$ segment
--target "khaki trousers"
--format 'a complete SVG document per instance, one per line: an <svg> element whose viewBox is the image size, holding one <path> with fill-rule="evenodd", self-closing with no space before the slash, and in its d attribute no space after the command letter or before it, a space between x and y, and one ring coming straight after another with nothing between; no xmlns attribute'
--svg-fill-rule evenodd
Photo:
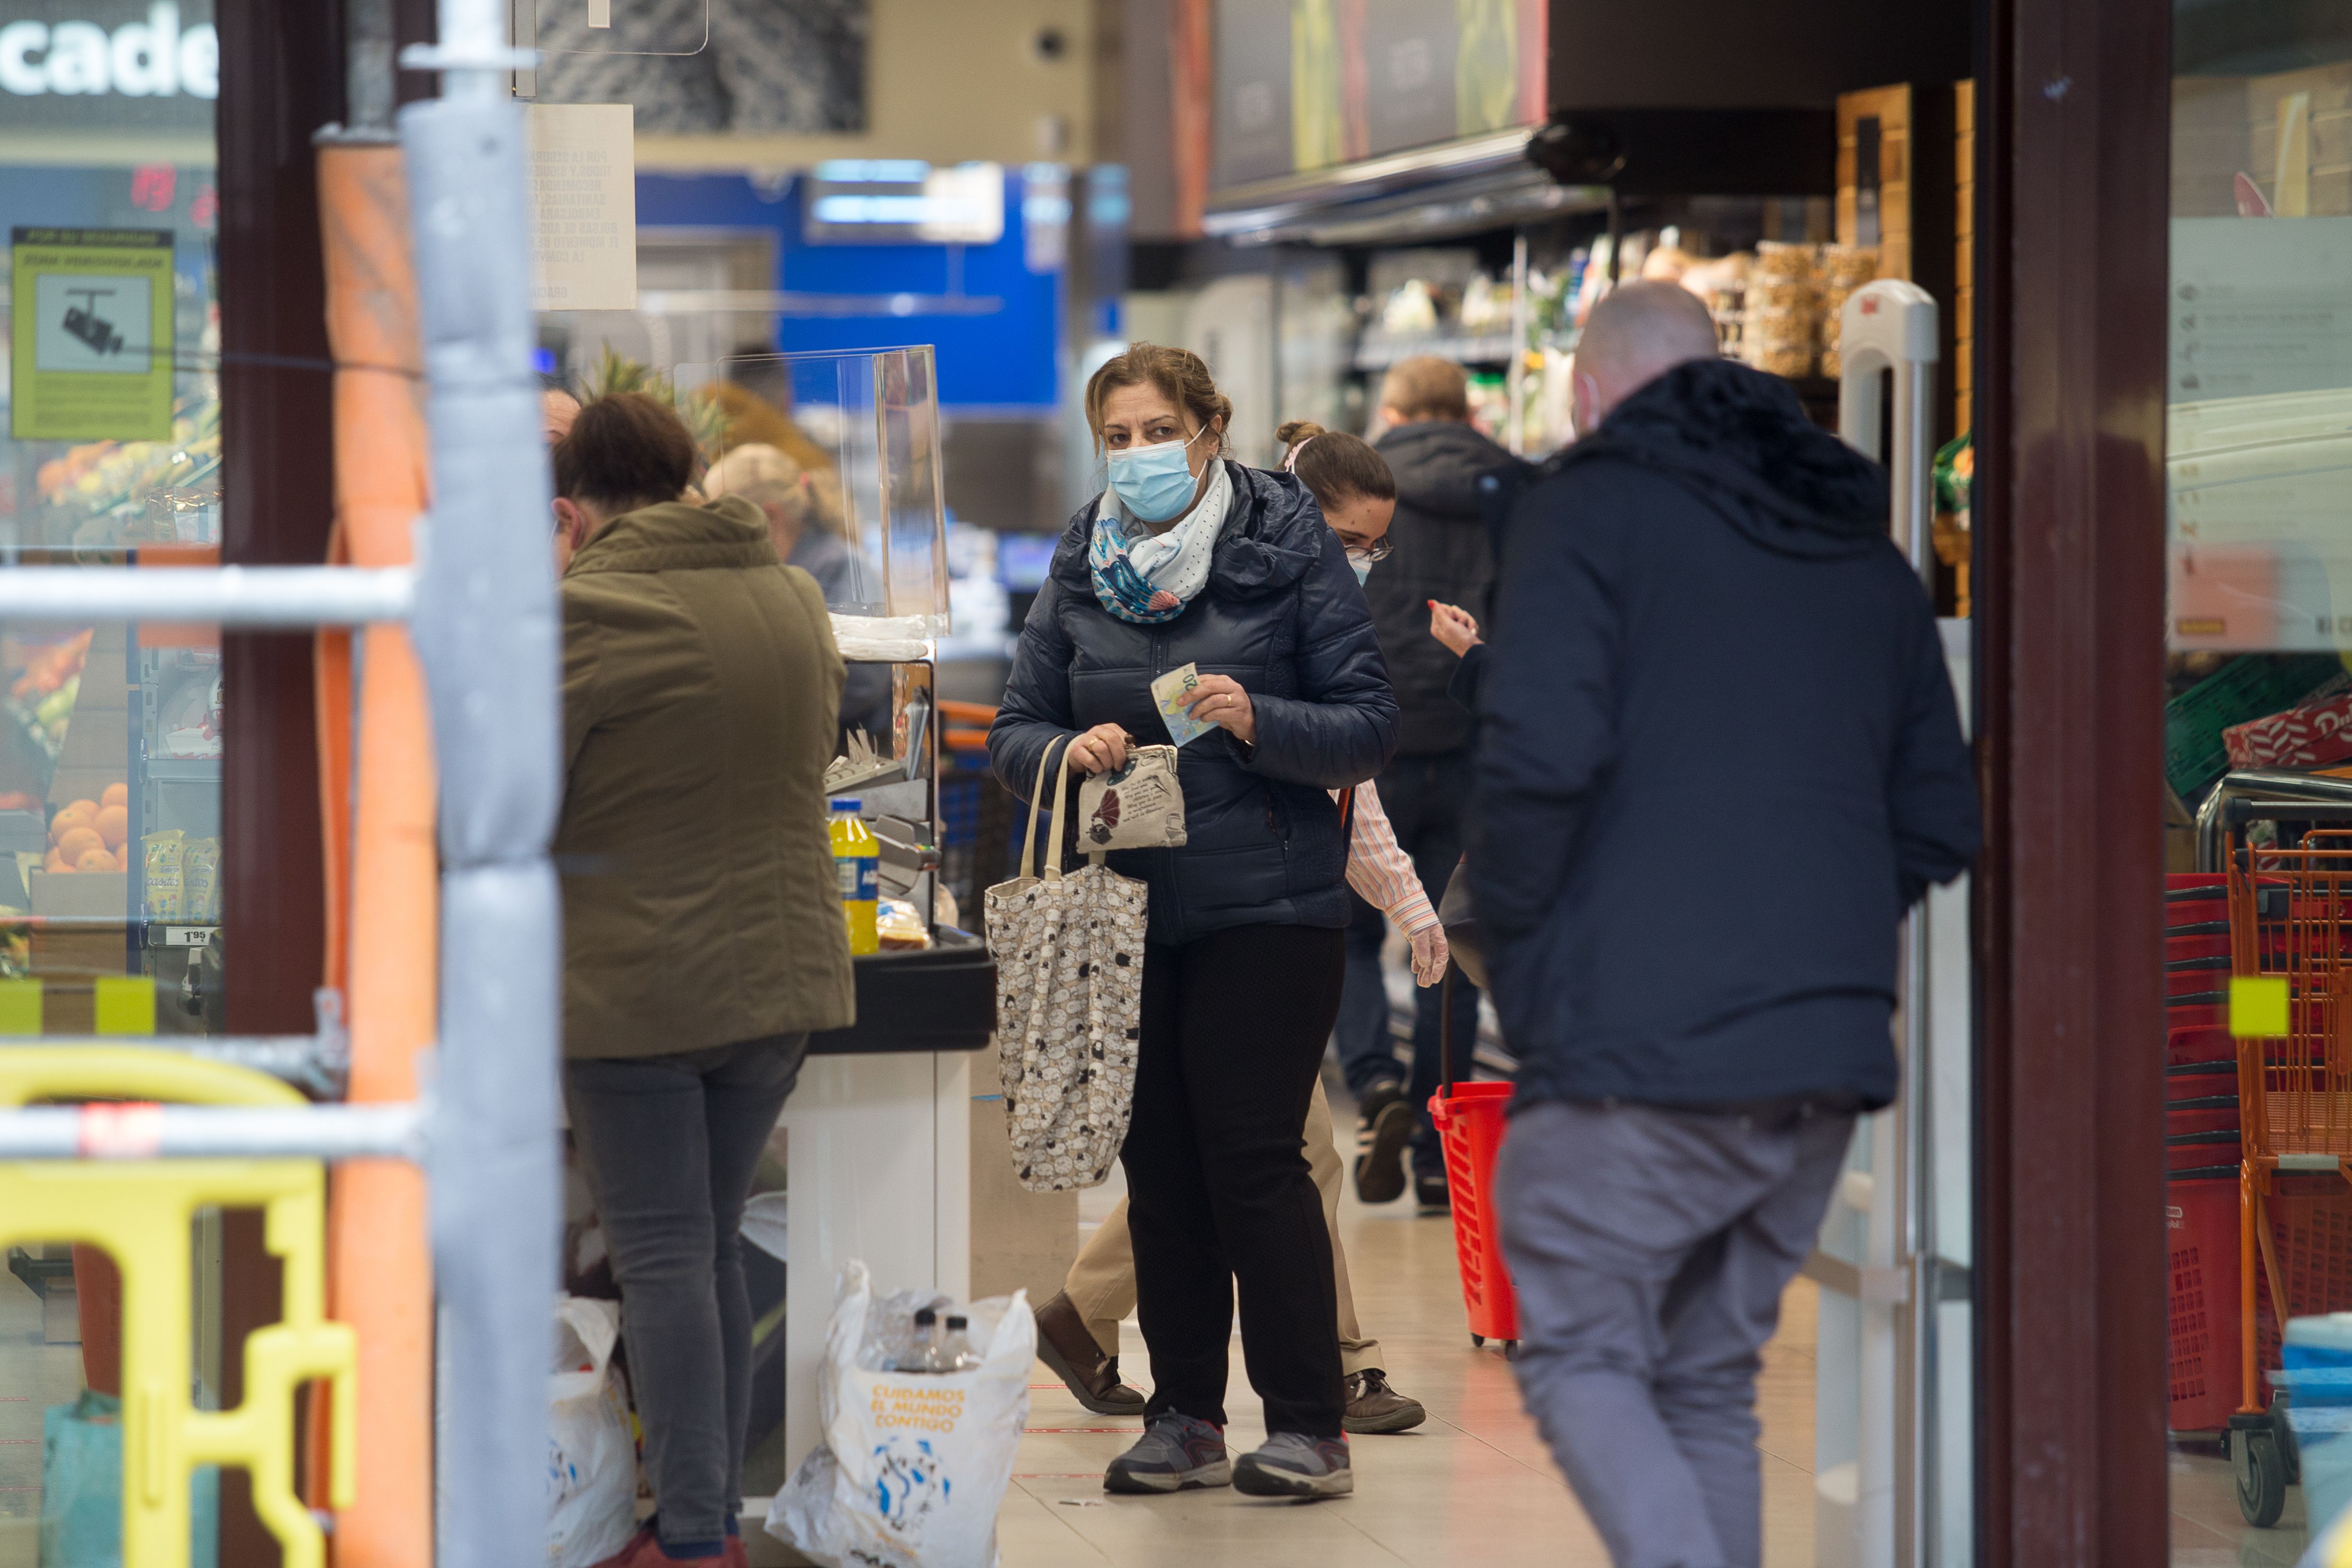
<svg viewBox="0 0 2352 1568"><path fill-rule="evenodd" d="M1065 1291L1107 1354L1118 1354L1120 1323L1135 1308L1138 1291L1124 1197L1084 1246L1066 1277ZM1345 1168L1336 1145L1333 1124L1319 1077L1314 1089L1304 1131L1304 1150L1321 1198L1332 1252L1343 1369L1349 1374L1385 1368L1379 1342L1363 1337L1357 1320L1344 1255L1337 1232L1337 1214Z"/></svg>

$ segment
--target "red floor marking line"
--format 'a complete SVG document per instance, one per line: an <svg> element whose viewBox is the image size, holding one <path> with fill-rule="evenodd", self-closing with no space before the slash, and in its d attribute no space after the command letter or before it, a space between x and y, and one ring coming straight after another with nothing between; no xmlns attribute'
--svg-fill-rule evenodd
<svg viewBox="0 0 2352 1568"><path fill-rule="evenodd" d="M1140 1434L1145 1428L1122 1427L1024 1427L1024 1434Z"/></svg>

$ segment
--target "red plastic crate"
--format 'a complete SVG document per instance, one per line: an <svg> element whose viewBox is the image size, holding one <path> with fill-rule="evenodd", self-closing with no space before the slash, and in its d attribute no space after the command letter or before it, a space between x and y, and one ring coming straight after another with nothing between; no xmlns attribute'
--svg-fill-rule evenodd
<svg viewBox="0 0 2352 1568"><path fill-rule="evenodd" d="M2233 1176L2167 1183L2168 1276L2168 1337L2169 1427L2176 1431L2213 1431L2224 1427L2241 1399L2238 1255L2239 1183ZM2267 1204L2273 1243L2292 1316L2352 1310L2352 1197L2337 1178L2281 1177ZM2257 1264L2257 1367L2266 1373L2281 1365L2279 1333L2272 1309L2269 1281ZM2265 1377L2258 1383L2257 1400L2266 1407L2273 1389Z"/></svg>
<svg viewBox="0 0 2352 1568"><path fill-rule="evenodd" d="M2239 1181L2232 1178L2168 1182L2166 1194L2168 1277L2168 1427L2184 1433L2223 1430L2240 1401Z"/></svg>
<svg viewBox="0 0 2352 1568"><path fill-rule="evenodd" d="M1494 1176L1497 1155L1506 1134L1507 1106L1515 1087L1509 1083L1461 1082L1452 1084L1452 1096L1433 1095L1429 1109L1444 1149L1460 1275L1470 1332L1480 1338L1511 1343L1519 1338L1516 1300L1503 1256L1498 1217L1494 1206Z"/></svg>

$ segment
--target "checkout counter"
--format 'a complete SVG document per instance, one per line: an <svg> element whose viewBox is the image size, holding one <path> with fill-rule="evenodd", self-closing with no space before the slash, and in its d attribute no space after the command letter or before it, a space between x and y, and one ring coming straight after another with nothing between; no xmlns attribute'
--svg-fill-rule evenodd
<svg viewBox="0 0 2352 1568"><path fill-rule="evenodd" d="M993 1042L995 969L981 939L938 917L939 736L932 643L950 630L939 421L932 350L920 347L862 352L762 355L677 368L676 394L684 408L739 407L752 388L829 460L829 471L811 466L807 485L816 514L803 526L825 528L850 548L851 562L827 583L836 634L859 687L888 680L887 731L849 739L827 780L830 793L856 798L881 849L882 895L911 906L898 929L920 928L921 943L856 958L857 1023L817 1036L784 1117L787 1149L783 1421L788 1468L821 1441L815 1386L840 1269L852 1258L865 1260L879 1291L929 1287L961 1300L971 1296L973 1054ZM993 1062L980 1062L982 1077L994 1088ZM729 444L760 436L739 429Z"/></svg>

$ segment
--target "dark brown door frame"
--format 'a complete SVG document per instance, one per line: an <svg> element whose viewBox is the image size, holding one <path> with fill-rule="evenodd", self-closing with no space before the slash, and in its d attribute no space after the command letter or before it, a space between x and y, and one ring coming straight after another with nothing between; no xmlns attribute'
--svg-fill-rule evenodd
<svg viewBox="0 0 2352 1568"><path fill-rule="evenodd" d="M1983 0L1978 77L1977 721L1989 839L1976 885L1979 989L1978 1223L1979 1557L1988 1568L2160 1564L2168 1556L2161 1073L2161 773L2165 503L2163 483L2168 197L2169 9L2163 0Z"/></svg>
<svg viewBox="0 0 2352 1568"><path fill-rule="evenodd" d="M218 10L221 87L215 119L221 217L217 256L221 320L225 563L313 564L324 562L334 505L331 382L311 133L342 117L341 7L326 0L223 0ZM323 853L310 633L228 632L222 641L226 719L222 789L224 948L227 1029L237 1033L308 1033L313 1027L312 994L324 976ZM223 1320L227 1344L279 1318L278 1269L264 1249L258 1212L227 1215ZM247 1568L278 1563L278 1545L252 1511L248 1478L236 1469L223 1476L220 1561ZM225 1358L225 1401L241 1398L242 1354Z"/></svg>

